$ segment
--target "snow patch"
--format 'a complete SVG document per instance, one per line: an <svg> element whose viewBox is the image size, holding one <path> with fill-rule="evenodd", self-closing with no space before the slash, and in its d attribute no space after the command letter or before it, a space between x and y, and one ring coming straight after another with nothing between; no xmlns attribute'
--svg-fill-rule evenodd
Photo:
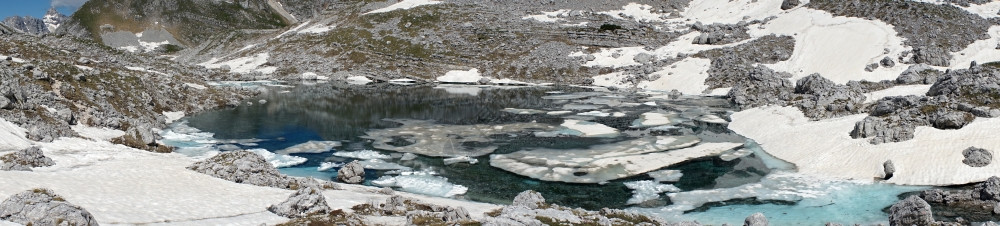
<svg viewBox="0 0 1000 226"><path fill-rule="evenodd" d="M223 66L229 66L231 72L240 73L260 72L264 74L273 74L277 69L277 67L271 66L262 67L263 64L267 63L269 57L269 53L257 53L256 55L238 58L227 61L219 62L219 58L213 58L209 61L197 64L201 66L212 69L220 68Z"/></svg>
<svg viewBox="0 0 1000 226"><path fill-rule="evenodd" d="M628 17L638 22L663 22L665 17L670 15L653 12L653 7L649 5L634 3L630 3L627 5L622 7L622 10L615 10L598 13L608 15L614 18L626 20L628 19L624 17Z"/></svg>
<svg viewBox="0 0 1000 226"><path fill-rule="evenodd" d="M926 95L932 85L904 85L900 86L896 86L886 89L863 94L866 96L865 104L877 102L879 100L885 97L898 96L916 95L921 96Z"/></svg>
<svg viewBox="0 0 1000 226"><path fill-rule="evenodd" d="M383 176L371 182L374 185L385 187L396 187L403 191L433 196L444 197L452 197L465 194L468 189L467 187L453 184L447 181L447 178L436 176L430 173L422 172L409 172L399 176Z"/></svg>
<svg viewBox="0 0 1000 226"><path fill-rule="evenodd" d="M402 1L384 8L374 10L363 14L363 15L375 13L381 13L388 12L396 10L402 10L414 8L420 6L426 5L430 5L442 3L442 1L430 0L402 0Z"/></svg>
<svg viewBox="0 0 1000 226"><path fill-rule="evenodd" d="M557 22L563 20L563 19L559 17L564 17L568 16L571 11L572 10L564 9L548 12L543 11L542 14L536 15L529 15L521 18L527 20L535 20L541 22L552 23Z"/></svg>
<svg viewBox="0 0 1000 226"><path fill-rule="evenodd" d="M185 116L185 112L183 111L174 111L172 112L164 112L162 113L164 116L166 120L166 123L169 124L182 118Z"/></svg>
<svg viewBox="0 0 1000 226"><path fill-rule="evenodd" d="M83 125L77 125L71 126L71 129L78 133L80 136L96 140L110 141L110 140L115 138L120 137L126 134L124 131L107 128L95 127L91 127Z"/></svg>
<svg viewBox="0 0 1000 226"><path fill-rule="evenodd" d="M0 151L5 150L13 151L27 148L32 144L26 137L26 130L0 117Z"/></svg>
<svg viewBox="0 0 1000 226"><path fill-rule="evenodd" d="M437 77L437 81L447 83L454 83L473 84L478 82L483 79L478 70L474 68L467 71L454 70L447 72L445 75Z"/></svg>
<svg viewBox="0 0 1000 226"><path fill-rule="evenodd" d="M686 95L699 95L704 93L710 88L705 84L705 80L710 76L707 71L712 60L707 59L690 57L665 67L661 70L653 73L652 76L658 76L658 79L651 81L643 81L638 84L638 88L656 91L666 91L677 90Z"/></svg>

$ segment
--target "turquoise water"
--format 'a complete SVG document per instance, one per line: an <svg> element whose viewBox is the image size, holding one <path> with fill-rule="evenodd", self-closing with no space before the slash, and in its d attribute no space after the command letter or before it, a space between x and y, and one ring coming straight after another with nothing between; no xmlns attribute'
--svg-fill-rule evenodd
<svg viewBox="0 0 1000 226"><path fill-rule="evenodd" d="M633 193L623 182L653 179L643 174L599 184L577 184L542 181L491 167L488 155L477 157L478 164L461 163L446 165L441 157L420 156L410 161L399 160L402 153L374 149L371 139L363 138L369 131L397 127L403 125L386 119L426 120L436 125L454 126L469 125L501 125L515 123L537 123L557 128L566 119L589 120L618 129L622 134L616 137L588 138L567 136L557 137L535 137L532 131L516 131L490 135L455 134L486 139L490 142L457 142L464 147L496 146L495 155L535 149L580 149L652 135L694 135L713 142L747 142L746 147L755 153L726 162L714 156L701 158L665 168L683 172L680 181L672 183L684 192L721 191L763 183L785 184L785 179L767 179L777 172L794 174L794 166L768 156L753 143L727 132L724 126L707 127L690 119L705 113L724 118L733 110L724 99L708 97L690 97L680 100L651 99L647 96L585 93L578 98L551 97L555 95L573 95L590 89L571 87L492 88L471 87L476 93L464 88L460 94L429 86L374 85L358 86L334 83L273 88L247 105L186 117L182 123L201 131L169 136L167 144L183 147L179 152L192 155L223 150L226 145L243 149L260 148L273 152L310 141L341 141L343 145L325 153L294 153L289 155L305 159L301 164L278 169L285 174L331 180L336 178L336 167L324 172L316 169L325 162L340 164L356 159L332 156L337 152L373 150L393 157L385 162L410 169L405 171L367 169L365 185L371 185L381 177L409 173L430 173L425 177L446 178L448 183L466 188L467 192L454 198L502 204L509 203L520 191L537 190L551 203L588 209L626 208L658 215L670 220L698 220L703 223L740 223L744 217L755 212L764 212L776 225L807 224L811 225L828 222L859 223L879 222L887 218L880 210L896 201L896 195L920 188L844 182L822 182L832 188L827 190L810 187L800 188L810 195L791 200L769 201L766 192L742 202L709 203L700 208L679 208L668 196L636 206L625 205ZM674 112L687 121L656 129L631 128L642 113L651 111ZM595 109L621 117L576 115ZM537 110L536 114L515 114L505 108ZM544 112L571 110L573 114L557 115ZM410 144L406 137L399 137L398 145ZM427 194L444 194L444 191L427 191Z"/></svg>

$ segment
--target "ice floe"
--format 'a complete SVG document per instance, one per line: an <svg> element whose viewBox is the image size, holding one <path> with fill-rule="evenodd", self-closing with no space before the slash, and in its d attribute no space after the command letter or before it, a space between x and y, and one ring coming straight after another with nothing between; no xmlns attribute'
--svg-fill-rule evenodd
<svg viewBox="0 0 1000 226"><path fill-rule="evenodd" d="M615 137L619 135L619 131L616 129L600 123L585 121L570 119L566 119L560 126L566 129L560 130L559 134L585 137Z"/></svg>
<svg viewBox="0 0 1000 226"><path fill-rule="evenodd" d="M372 146L377 149L401 152L405 152L438 157L482 156L493 152L497 147L492 145L486 146L471 146L465 144L483 143L483 144L491 142L490 135L515 133L533 130L552 130L553 126L537 123L518 123L498 125L448 125L436 124L430 121L412 120L400 120L391 121L402 123L402 127L373 130L368 131L364 138L373 140ZM400 141L404 141L405 145L392 145Z"/></svg>
<svg viewBox="0 0 1000 226"><path fill-rule="evenodd" d="M348 83L358 85L364 85L372 82L374 81L368 78L369 77L361 76L352 76L347 78Z"/></svg>
<svg viewBox="0 0 1000 226"><path fill-rule="evenodd" d="M683 174L680 170L658 170L660 171L655 171L647 173L647 175L653 178L655 182L674 182L679 181Z"/></svg>
<svg viewBox="0 0 1000 226"><path fill-rule="evenodd" d="M633 195L627 202L627 204L639 204L647 201L654 200L660 198L660 194L668 192L678 192L682 190L673 185L667 184L662 184L658 182L654 181L647 181L637 181L625 182L624 185L630 189L632 189Z"/></svg>
<svg viewBox="0 0 1000 226"><path fill-rule="evenodd" d="M341 167L346 164L341 163L329 162L322 162L318 168L317 166L317 171L327 171L333 168Z"/></svg>
<svg viewBox="0 0 1000 226"><path fill-rule="evenodd" d="M575 183L598 183L640 174L652 171L678 163L697 158L717 155L743 145L739 143L700 143L698 137L688 136L669 136L663 137L650 136L615 143L596 145L586 149L540 149L520 151L508 154L497 154L491 155L490 165L518 174L546 181L557 181Z"/></svg>
<svg viewBox="0 0 1000 226"><path fill-rule="evenodd" d="M338 147L342 145L340 141L309 141L304 143L299 144L277 151L274 153L281 154L306 153L321 153L328 152L332 150L332 148Z"/></svg>
<svg viewBox="0 0 1000 226"><path fill-rule="evenodd" d="M437 176L424 172L407 172L402 175L396 176L383 176L371 182L374 185L385 187L396 187L403 191L420 194L442 197L452 197L465 194L469 188L461 185L456 185L448 182L447 178Z"/></svg>
<svg viewBox="0 0 1000 226"><path fill-rule="evenodd" d="M369 159L359 162L365 169L380 170L403 170L407 171L412 169L409 167L403 166L399 164L390 162L380 159Z"/></svg>
<svg viewBox="0 0 1000 226"><path fill-rule="evenodd" d="M279 154L273 153L265 149L254 148L256 149L249 149L246 151L250 151L260 155L268 162L275 167L280 168L293 166L305 163L308 159L303 157L293 156L283 154Z"/></svg>
<svg viewBox="0 0 1000 226"><path fill-rule="evenodd" d="M339 151L332 154L335 156L349 158L369 160L374 159L392 159L392 157L388 155L379 153L379 152L371 150L362 150L360 151Z"/></svg>
<svg viewBox="0 0 1000 226"><path fill-rule="evenodd" d="M653 127L658 126L676 124L672 119L678 117L675 113L651 112L647 112L640 115L640 118L635 120L632 124L633 127Z"/></svg>
<svg viewBox="0 0 1000 226"><path fill-rule="evenodd" d="M449 165L457 163L461 163L463 162L471 164L476 164L480 161L478 159L466 156L458 156L460 157L447 158L443 159L443 161L445 165Z"/></svg>

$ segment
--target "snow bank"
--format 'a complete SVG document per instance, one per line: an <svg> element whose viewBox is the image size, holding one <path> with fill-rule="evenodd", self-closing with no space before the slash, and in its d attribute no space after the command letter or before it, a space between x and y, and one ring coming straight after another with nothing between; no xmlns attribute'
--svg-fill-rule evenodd
<svg viewBox="0 0 1000 226"><path fill-rule="evenodd" d="M442 1L430 0L402 0L402 1L384 8L374 10L363 14L381 13L388 12L396 10L402 10L414 8L420 6L426 5L430 5L442 3Z"/></svg>
<svg viewBox="0 0 1000 226"><path fill-rule="evenodd" d="M598 13L608 15L614 18L621 19L625 20L631 18L638 22L661 22L665 21L664 18L669 14L661 14L653 11L653 7L649 5L634 3L630 3L627 5L622 7L622 10L614 10L603 12Z"/></svg>
<svg viewBox="0 0 1000 226"><path fill-rule="evenodd" d="M903 45L903 39L899 37L891 25L879 21L848 17L835 17L829 13L823 11L800 7L781 14L762 26L751 26L750 33L754 38L772 34L789 35L795 38L795 48L790 59L767 66L778 71L793 73L793 81L817 72L838 84L845 84L849 81L856 80L880 81L894 79L907 68L904 64L889 68L881 67L869 73L864 70L867 65L878 62L885 57L894 58L909 48Z"/></svg>
<svg viewBox="0 0 1000 226"><path fill-rule="evenodd" d="M756 141L768 153L778 158L795 164L801 173L819 177L864 180L872 180L883 176L882 162L892 160L896 168L895 174L888 182L897 184L914 185L955 185L983 181L1000 170L1000 164L992 164L985 167L970 167L961 162L964 158L961 151L972 146L992 150L1000 150L1000 141L994 137L995 131L1000 131L1000 118L978 118L960 130L941 130L930 127L917 127L913 139L902 142L873 145L864 139L852 139L849 135L855 124L867 116L862 114L833 119L812 121L807 118L795 107L766 107L745 110L733 114L729 128L738 133Z"/></svg>
<svg viewBox="0 0 1000 226"><path fill-rule="evenodd" d="M274 153L282 154L305 153L322 153L326 152L331 151L332 148L338 147L342 145L340 141L309 141L304 143L299 144L280 150Z"/></svg>
<svg viewBox="0 0 1000 226"><path fill-rule="evenodd" d="M692 1L684 11L680 14L682 18L674 20L681 21L687 21L691 23L697 22L701 22L705 24L719 23L730 24L735 24L746 19L748 21L762 19L774 15L780 14L783 11L779 8L783 0L700 0L698 1ZM809 1L803 1L803 5Z"/></svg>
<svg viewBox="0 0 1000 226"><path fill-rule="evenodd" d="M164 112L162 113L166 119L166 123L169 124L182 118L185 116L185 112L183 111L176 111L172 112Z"/></svg>
<svg viewBox="0 0 1000 226"><path fill-rule="evenodd" d="M277 69L277 67L273 66L260 67L268 61L269 53L257 53L256 55L238 58L227 61L219 62L220 58L213 58L209 61L197 64L201 66L212 69L220 68L223 66L229 66L231 72L240 73L260 72L264 74L273 74Z"/></svg>
<svg viewBox="0 0 1000 226"><path fill-rule="evenodd" d="M31 146L31 142L26 138L26 130L0 117L0 151L14 151L23 149L27 148Z"/></svg>
<svg viewBox="0 0 1000 226"><path fill-rule="evenodd" d="M950 66L954 68L967 68L973 60L979 63L985 63L989 62L1000 61L1000 50L996 49L996 48L1000 42L1000 26L993 26L987 31L991 38L975 41L964 49L958 52L952 53L953 57L950 62ZM995 2L990 4L1000 3L1000 2ZM993 11L994 15L998 11Z"/></svg>
<svg viewBox="0 0 1000 226"><path fill-rule="evenodd" d="M697 137L689 136L677 136L675 137L647 137L608 144L596 145L586 149L540 149L521 151L508 154L497 154L491 155L490 165L518 174L546 181L557 181L573 183L597 183L636 175L648 172L696 158L716 155L743 145L738 143L703 143L696 146L700 141Z"/></svg>
<svg viewBox="0 0 1000 226"><path fill-rule="evenodd" d="M652 74L660 77L652 81L643 81L638 84L638 88L656 91L666 91L677 90L686 95L699 95L704 93L709 87L705 85L705 81L709 76L707 71L712 61L707 59L690 57L666 67Z"/></svg>
<svg viewBox="0 0 1000 226"><path fill-rule="evenodd" d="M80 136L92 139L98 140L109 141L114 138L120 137L126 134L124 131L107 128L92 127L78 124L78 125L71 126L71 129L78 133Z"/></svg>
<svg viewBox="0 0 1000 226"><path fill-rule="evenodd" d="M303 157L293 156L281 154L276 154L269 151L265 149L251 149L247 150L258 154L265 158L265 160L275 167L280 168L292 166L301 164L306 162L308 160Z"/></svg>
<svg viewBox="0 0 1000 226"><path fill-rule="evenodd" d="M530 20L535 20L541 22L554 23L563 20L563 19L559 17L566 17L572 10L564 9L548 12L543 11L542 14L536 15L530 15L522 17L522 19L527 20L532 19Z"/></svg>
<svg viewBox="0 0 1000 226"><path fill-rule="evenodd" d="M437 81L447 83L455 83L472 84L477 83L483 78L477 69L474 68L467 71L453 70L448 72L444 75L436 78Z"/></svg>
<svg viewBox="0 0 1000 226"><path fill-rule="evenodd" d="M932 85L904 85L902 86L897 86L882 90L872 92L868 93L865 93L866 99L864 103L873 103L885 97L896 96L916 95L921 96L926 95Z"/></svg>

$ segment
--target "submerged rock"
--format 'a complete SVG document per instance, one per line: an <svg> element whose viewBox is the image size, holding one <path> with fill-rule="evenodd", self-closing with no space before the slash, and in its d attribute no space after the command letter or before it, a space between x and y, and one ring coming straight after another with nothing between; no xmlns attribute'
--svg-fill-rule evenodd
<svg viewBox="0 0 1000 226"><path fill-rule="evenodd" d="M291 218L299 218L319 214L327 214L331 212L331 209L328 205L322 193L322 190L311 186L307 186L298 190L294 193L284 202L274 205L268 207L267 210L281 216Z"/></svg>
<svg viewBox="0 0 1000 226"><path fill-rule="evenodd" d="M926 225L934 224L934 220L932 216L931 207L928 203L919 197L914 195L907 198L892 205L889 210L889 221L891 226Z"/></svg>
<svg viewBox="0 0 1000 226"><path fill-rule="evenodd" d="M56 195L52 190L41 188L37 188L32 190L21 192L10 197L0 204L0 220L3 220L26 225L78 225L82 226L91 225L99 225L91 213L78 206L68 203L63 197Z"/></svg>
<svg viewBox="0 0 1000 226"><path fill-rule="evenodd" d="M962 162L967 165L974 167L982 167L986 166L990 164L992 160L992 153L989 151L984 149L973 147L971 147L963 151L963 155L965 158Z"/></svg>
<svg viewBox="0 0 1000 226"><path fill-rule="evenodd" d="M337 179L340 181L351 184L358 184L363 182L365 173L362 165L356 160L355 160L343 166L338 172Z"/></svg>
<svg viewBox="0 0 1000 226"><path fill-rule="evenodd" d="M767 226L769 225L768 221L764 215L764 214L758 212L749 216L745 219L744 226Z"/></svg>
<svg viewBox="0 0 1000 226"><path fill-rule="evenodd" d="M51 166L55 164L51 158L44 156L40 148L36 147L32 147L22 150L2 156L0 156L0 170L9 171L31 171L31 168L36 167L42 167Z"/></svg>

